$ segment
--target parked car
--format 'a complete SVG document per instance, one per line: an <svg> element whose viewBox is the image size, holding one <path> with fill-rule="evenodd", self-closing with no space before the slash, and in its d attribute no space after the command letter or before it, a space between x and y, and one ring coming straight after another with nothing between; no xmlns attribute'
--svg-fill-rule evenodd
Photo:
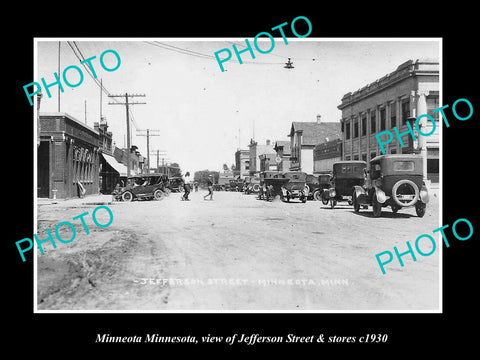
<svg viewBox="0 0 480 360"><path fill-rule="evenodd" d="M281 197L282 201L286 201L288 202L292 199L299 199L303 204L307 201L306 178L307 174L304 172L296 171L283 172L283 177L289 180L281 188L282 192Z"/></svg>
<svg viewBox="0 0 480 360"><path fill-rule="evenodd" d="M274 199L278 195L282 196L282 187L290 180L284 176L284 174L277 171L264 171L260 173L260 190L258 194L258 199L261 199L269 201Z"/></svg>
<svg viewBox="0 0 480 360"><path fill-rule="evenodd" d="M365 182L363 186L355 186L353 192L352 199L355 212L359 212L361 204L370 205L373 207L373 216L377 217L381 216L382 207L391 206L393 213L398 212L401 208L415 206L417 216L423 217L426 210L426 205L429 200L428 191L423 180L423 159L420 155L410 154L392 154L378 156L370 160L370 169L365 171Z"/></svg>
<svg viewBox="0 0 480 360"><path fill-rule="evenodd" d="M183 181L182 177L171 177L168 179L168 183L167 187L173 192L183 192L184 188L184 179Z"/></svg>
<svg viewBox="0 0 480 360"><path fill-rule="evenodd" d="M327 190L323 191L322 196L322 202L325 206L330 202L331 209L335 207L338 201L348 201L349 205L352 205L352 201L351 197L354 186L358 186L363 185L365 179L364 174L364 170L367 166L365 161L354 160L352 161L338 161L333 164L331 183L331 187Z"/></svg>
<svg viewBox="0 0 480 360"><path fill-rule="evenodd" d="M307 174L306 178L306 182L307 200L315 200L320 201L322 192L325 188L330 188L330 181L329 183L330 175L318 175ZM326 183L325 181L326 178Z"/></svg>
<svg viewBox="0 0 480 360"><path fill-rule="evenodd" d="M246 186L245 193L246 194L250 194L254 193L257 194L259 193L261 188L260 183L260 177L258 176L254 176L250 177L249 181Z"/></svg>
<svg viewBox="0 0 480 360"><path fill-rule="evenodd" d="M135 200L153 200L151 199L162 200L166 196L165 189L168 185L168 178L163 174L158 174L155 173L151 174L146 174L130 176L127 180L126 186L121 186L118 184L113 193L115 200L120 201L125 201L127 202Z"/></svg>
<svg viewBox="0 0 480 360"><path fill-rule="evenodd" d="M321 202L322 198L323 192L328 190L331 186L331 182L332 176L331 174L320 174L318 177L319 188L318 190L314 192L314 199ZM325 205L329 204L327 202Z"/></svg>

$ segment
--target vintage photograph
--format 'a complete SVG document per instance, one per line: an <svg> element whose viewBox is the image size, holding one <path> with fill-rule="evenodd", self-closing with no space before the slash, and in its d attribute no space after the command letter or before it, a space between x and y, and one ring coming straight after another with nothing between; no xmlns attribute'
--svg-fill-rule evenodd
<svg viewBox="0 0 480 360"><path fill-rule="evenodd" d="M442 106L442 39L436 38L288 38L288 43L274 33L274 38L176 38L35 38L35 83L25 89L25 105L34 107L36 165L34 179L36 234L33 239L34 312L442 312L442 241L439 233L431 232L441 227L442 153L442 117L436 109ZM434 245L420 235L429 234L438 241Z"/></svg>

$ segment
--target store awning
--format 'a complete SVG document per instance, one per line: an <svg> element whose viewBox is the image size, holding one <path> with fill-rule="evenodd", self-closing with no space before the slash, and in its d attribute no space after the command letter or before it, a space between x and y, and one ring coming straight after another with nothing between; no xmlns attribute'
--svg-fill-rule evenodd
<svg viewBox="0 0 480 360"><path fill-rule="evenodd" d="M104 153L101 153L101 154L109 165L115 170L119 173L120 176L127 176L127 168L124 164L117 162L117 161L114 157Z"/></svg>

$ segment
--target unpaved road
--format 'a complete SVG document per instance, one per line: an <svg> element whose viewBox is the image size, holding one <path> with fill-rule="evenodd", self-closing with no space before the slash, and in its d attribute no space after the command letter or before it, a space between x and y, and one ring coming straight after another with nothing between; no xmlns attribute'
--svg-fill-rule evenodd
<svg viewBox="0 0 480 360"><path fill-rule="evenodd" d="M37 310L247 310L386 310L435 310L439 308L440 254L437 235L437 250L429 257L417 256L416 263L408 255L404 257L405 266L401 267L397 260L385 266L387 274L383 276L374 255L397 246L401 252L407 250L405 240L413 243L420 234L429 234L439 226L438 195L432 196L424 218L418 218L413 209L405 209L394 215L389 208L383 210L383 218L372 218L371 208L355 214L352 207L343 202L333 210L313 200L305 204L259 201L252 195L215 191L214 201L203 201L204 190L191 194L191 202L179 201L180 194L172 194L162 201L120 202L109 205L114 215L113 224L103 229L94 225L90 215L84 218L91 234L86 234L79 220L70 219L86 211L91 214L96 205L81 205L68 201L38 206L39 238L47 228L53 229L60 221L72 221L77 229L77 237L69 244L58 243L55 251L46 243L46 254L37 256ZM99 211L99 222L107 223L107 214L104 221ZM424 244L422 250L428 253L428 245ZM65 229L64 237L71 238Z"/></svg>

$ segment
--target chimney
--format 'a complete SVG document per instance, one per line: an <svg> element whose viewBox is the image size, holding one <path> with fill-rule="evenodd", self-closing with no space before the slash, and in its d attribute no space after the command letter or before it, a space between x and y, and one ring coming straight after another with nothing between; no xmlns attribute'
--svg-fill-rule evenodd
<svg viewBox="0 0 480 360"><path fill-rule="evenodd" d="M270 140L267 139L266 141L266 145L270 145Z"/></svg>
<svg viewBox="0 0 480 360"><path fill-rule="evenodd" d="M317 124L321 123L321 115L317 115Z"/></svg>

